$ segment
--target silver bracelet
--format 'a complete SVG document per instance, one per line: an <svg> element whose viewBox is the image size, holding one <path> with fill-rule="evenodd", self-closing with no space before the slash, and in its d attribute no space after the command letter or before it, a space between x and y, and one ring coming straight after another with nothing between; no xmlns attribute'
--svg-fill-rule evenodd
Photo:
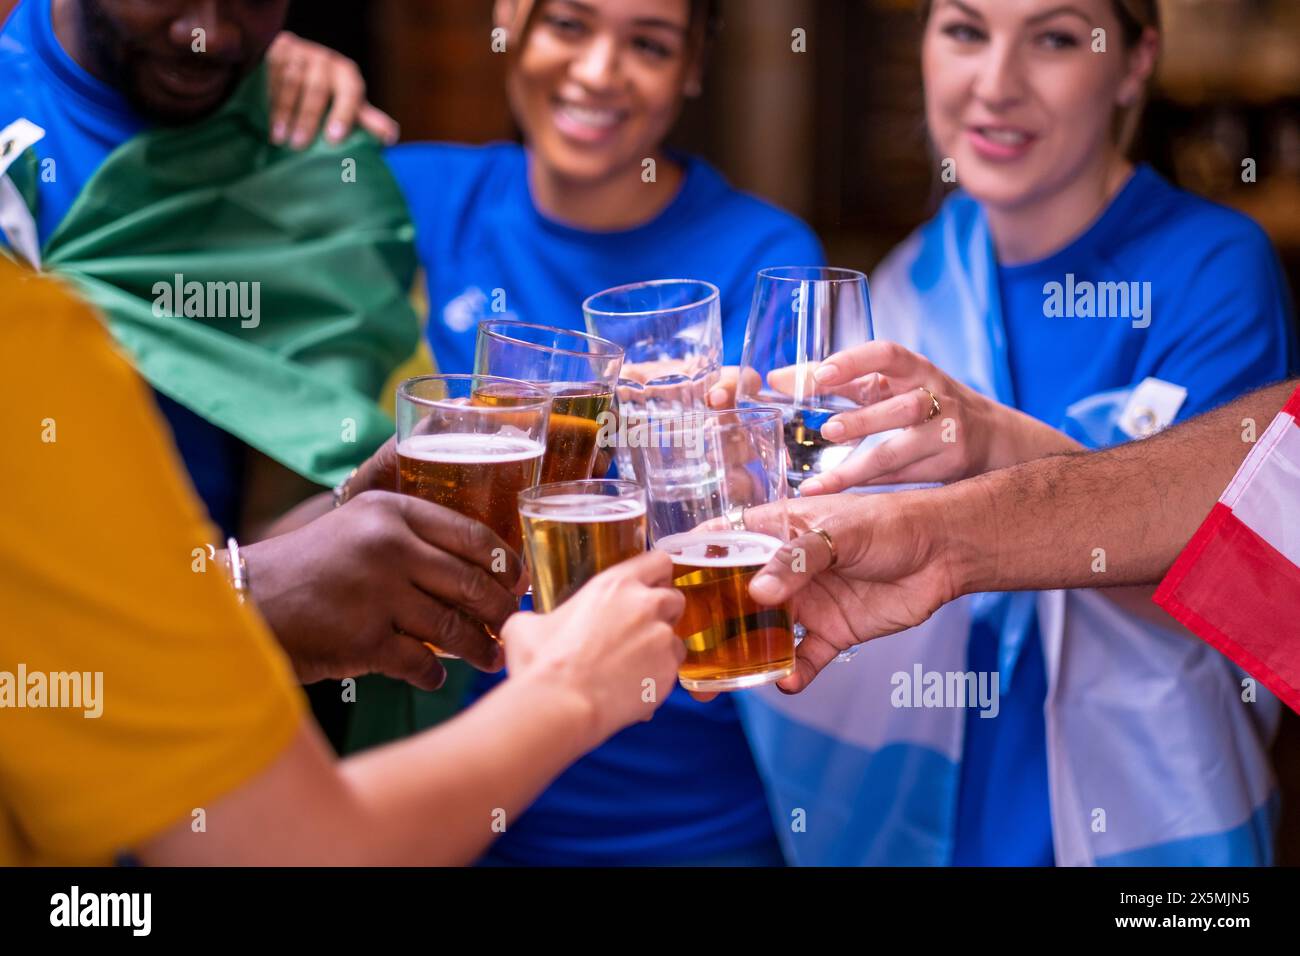
<svg viewBox="0 0 1300 956"><path fill-rule="evenodd" d="M246 602L249 590L249 581L246 561L240 553L238 541L233 537L229 537L227 541L227 548L230 571L231 584L241 604Z"/></svg>

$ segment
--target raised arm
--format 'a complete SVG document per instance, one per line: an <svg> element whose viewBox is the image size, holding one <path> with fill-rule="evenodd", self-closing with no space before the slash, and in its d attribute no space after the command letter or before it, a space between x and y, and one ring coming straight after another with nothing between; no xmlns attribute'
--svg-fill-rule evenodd
<svg viewBox="0 0 1300 956"><path fill-rule="evenodd" d="M996 531L996 544L987 559L978 559L960 573L963 592L1072 587L1097 587L1157 583L1213 505L1251 449L1254 436L1262 433L1297 385L1294 381L1266 387L1146 440L1126 444L1101 452L1054 456L973 480L971 494L988 500L988 525ZM1106 551L1106 571L1093 571L1098 547Z"/></svg>
<svg viewBox="0 0 1300 956"><path fill-rule="evenodd" d="M650 716L673 688L684 647L671 629L685 602L670 586L671 560L653 551L605 571L550 615L516 614L503 630L511 678L462 715L422 734L336 763L315 728L304 722L286 750L264 772L207 807L205 832L193 832L188 818L140 844L139 855L149 864L286 865L452 865L472 862L563 768L619 729ZM616 621L607 611L617 605Z"/></svg>
<svg viewBox="0 0 1300 956"><path fill-rule="evenodd" d="M1051 456L929 491L802 498L791 503L791 522L801 534L750 584L755 599L770 604L793 598L798 616L811 633L798 648L797 672L780 685L789 692L801 690L841 650L853 644L916 626L946 602L970 592L1152 584L1159 581L1251 449L1250 434L1261 434L1298 383L1293 381L1265 388L1151 438L1105 450ZM762 508L746 512L746 527L761 531L767 518ZM835 544L835 562L823 537L810 529L822 528Z"/></svg>

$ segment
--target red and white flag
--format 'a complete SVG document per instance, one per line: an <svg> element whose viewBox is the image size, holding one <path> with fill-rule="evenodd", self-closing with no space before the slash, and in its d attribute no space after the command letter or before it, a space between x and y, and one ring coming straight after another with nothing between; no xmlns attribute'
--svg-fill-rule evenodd
<svg viewBox="0 0 1300 956"><path fill-rule="evenodd" d="M1300 423L1300 392L1295 392L1256 444L1208 516L1169 571L1153 597L1157 604L1264 684L1294 711L1300 712Z"/></svg>

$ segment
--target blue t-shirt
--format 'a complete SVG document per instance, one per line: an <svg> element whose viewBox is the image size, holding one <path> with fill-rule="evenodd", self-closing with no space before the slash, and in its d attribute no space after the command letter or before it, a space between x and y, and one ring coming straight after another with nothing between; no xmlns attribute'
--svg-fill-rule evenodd
<svg viewBox="0 0 1300 956"><path fill-rule="evenodd" d="M1292 306L1281 266L1265 233L1249 218L1172 186L1148 166L1140 166L1104 212L1084 234L1053 255L1036 262L997 269L1015 407L1059 429L1070 404L1095 393L1132 386L1150 375L1188 389L1177 420L1194 416L1256 387L1285 377L1293 364L1294 332ZM959 792L955 863L978 865L1049 865L1053 862L1044 713L1047 685L1040 635L1034 621L1013 671L1010 692L1001 693L998 718L980 718L975 710L966 714L966 741ZM1048 283L1075 289L1076 316L1088 307L1080 301L1085 282L1142 283L1126 315L1102 318L1048 316L1046 306ZM967 664L973 670L997 670L997 631L976 624L972 631Z"/></svg>
<svg viewBox="0 0 1300 956"><path fill-rule="evenodd" d="M54 32L51 17L51 0L22 0L0 31L0 128L22 117L45 129L45 136L33 147L39 160L36 220L38 239L45 245L91 176L116 148L148 126L145 120L134 113L121 93L87 73L64 50ZM159 407L171 426L179 450L198 492L214 522L227 534L233 534L238 521L244 447L241 442L168 397L155 393Z"/></svg>
<svg viewBox="0 0 1300 956"><path fill-rule="evenodd" d="M471 371L477 320L490 316L494 289L505 290L508 314L520 320L582 330L582 300L608 287L645 279L692 278L708 280L720 288L727 361L737 362L757 270L776 264L821 264L824 255L814 234L796 218L729 186L713 168L698 159L683 157L685 175L677 197L651 222L626 231L593 233L552 221L537 210L529 192L526 151L509 143L481 148L414 143L389 150L389 164L406 195L415 225L420 258L428 275L430 347L442 371ZM676 687L651 721L625 730L567 770L497 842L487 861L532 864L678 863L714 859L753 847L772 850L773 830L764 792L733 704L726 694L704 705ZM496 685L500 677L482 677L476 695Z"/></svg>

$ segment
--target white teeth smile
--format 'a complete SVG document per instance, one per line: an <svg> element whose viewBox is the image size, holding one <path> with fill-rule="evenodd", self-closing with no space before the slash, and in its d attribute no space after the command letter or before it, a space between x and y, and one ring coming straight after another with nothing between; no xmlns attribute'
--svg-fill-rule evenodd
<svg viewBox="0 0 1300 956"><path fill-rule="evenodd" d="M573 121L587 126L599 129L607 129L618 123L621 118L621 112L617 110L585 107L570 103L561 102L558 109Z"/></svg>
<svg viewBox="0 0 1300 956"><path fill-rule="evenodd" d="M991 141L1002 145L1017 146L1025 144L1030 139L1027 134L1016 130L981 127L977 130L982 136Z"/></svg>

